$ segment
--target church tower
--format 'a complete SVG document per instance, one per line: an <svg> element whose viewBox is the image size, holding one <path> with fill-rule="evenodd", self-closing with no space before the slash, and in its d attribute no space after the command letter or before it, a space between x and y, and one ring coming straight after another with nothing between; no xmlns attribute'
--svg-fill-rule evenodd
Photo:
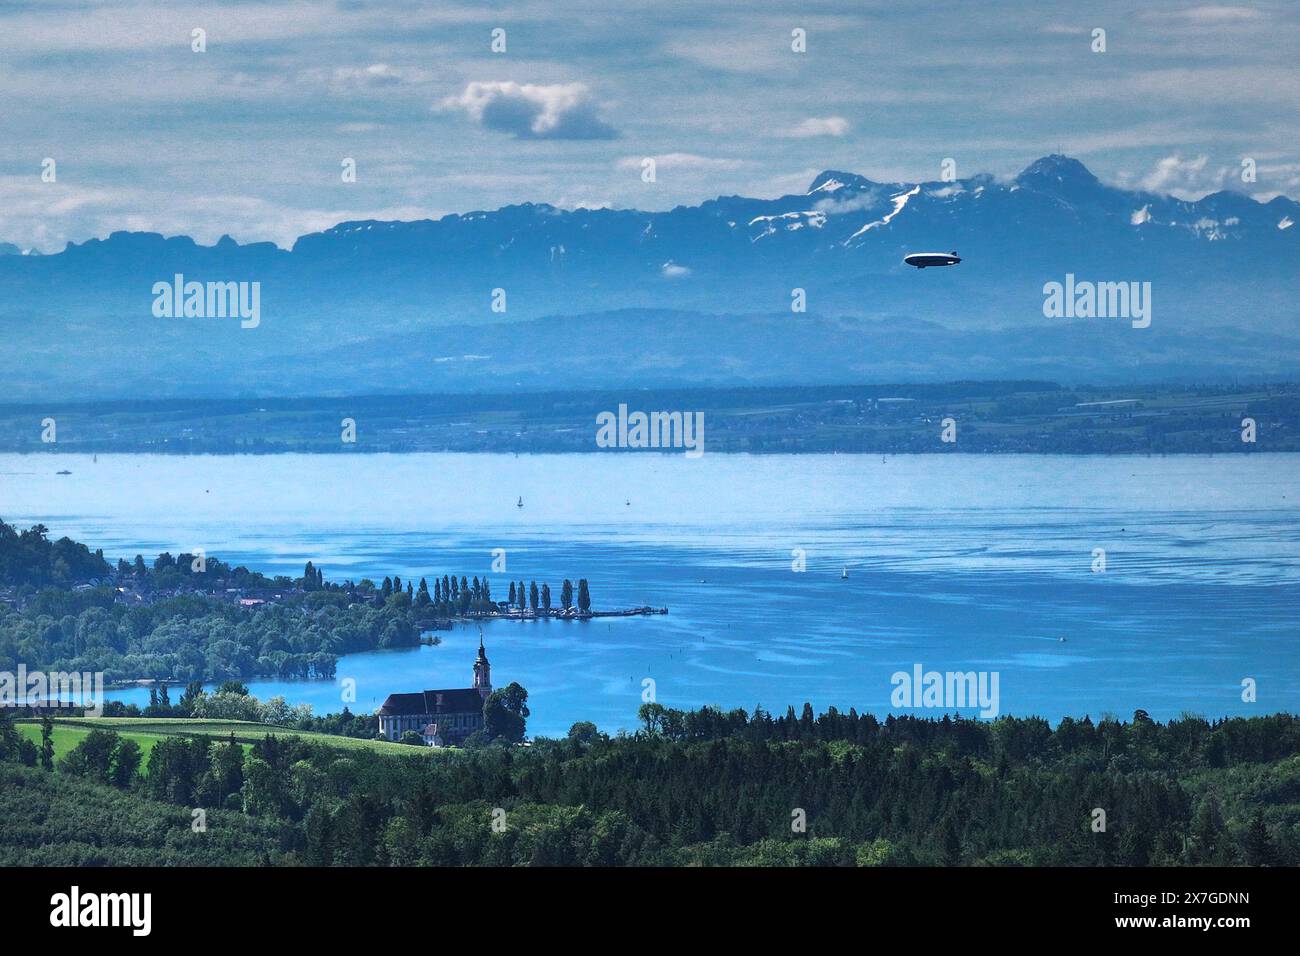
<svg viewBox="0 0 1300 956"><path fill-rule="evenodd" d="M473 689L477 690L482 698L486 699L491 693L492 689L490 679L490 665L485 655L485 650L481 633L480 634L480 644L477 658L473 666Z"/></svg>

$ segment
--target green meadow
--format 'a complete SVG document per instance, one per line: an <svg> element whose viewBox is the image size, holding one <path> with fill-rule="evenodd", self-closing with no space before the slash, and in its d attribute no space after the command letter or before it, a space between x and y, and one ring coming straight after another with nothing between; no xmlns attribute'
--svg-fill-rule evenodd
<svg viewBox="0 0 1300 956"><path fill-rule="evenodd" d="M428 749L384 741L370 740L303 731L246 721L181 718L163 719L121 717L54 717L52 736L56 764L95 728L111 730L137 743L143 752L142 769L147 763L150 752L159 740L169 736L208 736L227 741L232 737L247 748L269 734L279 737L292 737L342 750L361 750L410 756L429 753ZM41 722L38 718L17 720L18 733L39 745L41 740Z"/></svg>

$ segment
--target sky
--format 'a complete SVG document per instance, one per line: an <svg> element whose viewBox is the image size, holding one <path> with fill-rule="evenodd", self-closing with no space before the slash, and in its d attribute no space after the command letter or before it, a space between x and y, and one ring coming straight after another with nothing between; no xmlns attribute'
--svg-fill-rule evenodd
<svg viewBox="0 0 1300 956"><path fill-rule="evenodd" d="M1225 187L1259 197L1300 193L1300 5L1288 0L1254 3L1134 3L946 2L619 0L491 3L256 0L201 4L170 0L7 0L0 10L0 241L48 252L120 229L186 234L208 245L224 235L290 247L297 236L354 219L422 219L521 202L662 209L731 194L766 197L805 191L816 172L835 168L899 183L939 179L943 159L954 159L959 178L983 172L1010 177L1041 155L1060 151L1080 159L1104 181L1192 198ZM1242 158L1256 161L1257 182L1240 182ZM642 160L656 158L655 182L642 181ZM356 161L356 182L342 178L345 159ZM55 160L53 183L41 179L45 159ZM494 29L504 31L504 52L492 51ZM195 29L205 30L205 51L193 50ZM1105 52L1093 51L1097 29L1105 30Z"/></svg>

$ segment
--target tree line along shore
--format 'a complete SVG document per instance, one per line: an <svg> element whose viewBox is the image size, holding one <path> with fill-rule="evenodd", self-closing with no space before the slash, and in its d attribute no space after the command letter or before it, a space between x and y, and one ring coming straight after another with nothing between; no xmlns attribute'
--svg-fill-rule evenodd
<svg viewBox="0 0 1300 956"><path fill-rule="evenodd" d="M587 579L563 580L553 601L549 583L510 581L505 600L496 600L488 578L447 575L417 582L390 575L380 581L327 581L322 570L309 560L301 577L269 576L201 554L161 554L150 563L141 556L111 564L102 553L65 537L53 540L43 524L21 531L0 520L0 670L16 671L20 662L30 670L102 673L108 684L240 680L256 678L334 678L339 656L362 651L419 645L423 633L451 626L452 621L495 617L527 619L584 619L610 613L661 613L661 609L593 611Z"/></svg>

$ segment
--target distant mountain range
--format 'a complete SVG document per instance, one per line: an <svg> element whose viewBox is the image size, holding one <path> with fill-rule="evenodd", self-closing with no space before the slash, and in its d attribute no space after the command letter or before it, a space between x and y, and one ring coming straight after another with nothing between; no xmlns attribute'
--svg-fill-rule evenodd
<svg viewBox="0 0 1300 956"><path fill-rule="evenodd" d="M1262 204L1236 192L1217 192L1194 202L1103 185L1077 160L1056 155L1039 159L1008 183L983 175L953 182L877 183L850 173L826 170L803 193L768 200L730 196L660 212L523 205L415 222L350 222L300 238L288 252L269 243L198 245L188 238L120 232L38 257L0 243L0 380L9 399L326 394L698 384L894 382L965 378L1037 378L1100 382L1296 378L1300 354L1300 204L1283 196ZM1080 281L1152 283L1152 326L1134 330L1126 319L1054 319L1043 316L1043 286L1070 273ZM235 319L154 317L152 286L179 273L187 280L260 282L260 325L243 330ZM964 259L958 266L917 271L901 263L908 252L952 250ZM803 289L807 312L791 312L793 289ZM505 312L492 311L494 289L505 290Z"/></svg>

